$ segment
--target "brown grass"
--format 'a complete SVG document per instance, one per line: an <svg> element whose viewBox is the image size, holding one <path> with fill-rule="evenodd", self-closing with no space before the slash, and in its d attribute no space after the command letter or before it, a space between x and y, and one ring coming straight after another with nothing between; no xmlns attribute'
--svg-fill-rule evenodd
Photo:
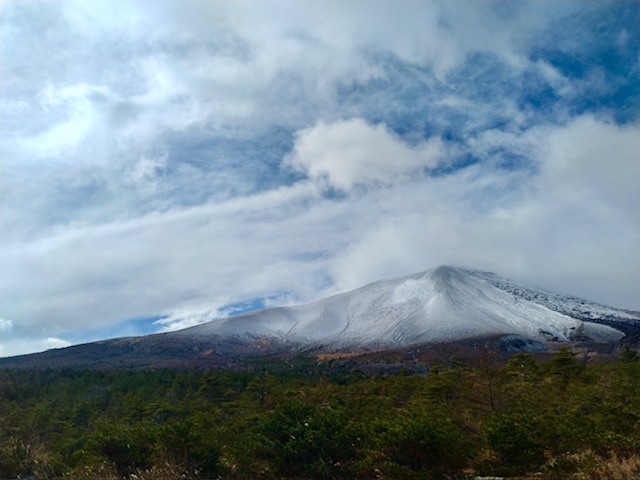
<svg viewBox="0 0 640 480"><path fill-rule="evenodd" d="M590 450L568 454L550 459L547 463L547 468L542 478L557 478L577 480L640 480L640 454L619 455L613 452L606 456L599 455ZM576 473L561 475L561 471L572 471Z"/></svg>
<svg viewBox="0 0 640 480"><path fill-rule="evenodd" d="M200 478L196 472L189 473L167 462L165 465L155 466L147 470L138 470L125 478L130 480L187 480ZM77 480L123 480L123 477L119 476L114 467L106 462L99 466L91 466L64 476L66 478Z"/></svg>
<svg viewBox="0 0 640 480"><path fill-rule="evenodd" d="M640 479L640 454L636 454L621 457L611 453L609 457L600 459L597 465L588 478L591 480L636 480Z"/></svg>

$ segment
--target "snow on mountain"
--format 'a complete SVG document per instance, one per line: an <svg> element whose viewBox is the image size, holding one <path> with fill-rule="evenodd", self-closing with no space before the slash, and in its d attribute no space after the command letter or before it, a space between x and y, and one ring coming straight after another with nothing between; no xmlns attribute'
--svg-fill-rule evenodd
<svg viewBox="0 0 640 480"><path fill-rule="evenodd" d="M424 343L438 343L477 337L513 335L539 341L554 340L567 342L579 339L610 343L619 341L628 329L640 330L640 313L608 307L576 298L519 286L494 274L461 267L443 266L423 272L395 279L379 281L355 290L337 295L305 305L267 309L211 322L172 333L178 337L202 338L209 336L250 341L263 338L331 349L345 348L354 346L388 348Z"/></svg>
<svg viewBox="0 0 640 480"><path fill-rule="evenodd" d="M196 366L203 368L232 368L242 365L243 359L277 353L357 352L439 344L460 345L482 339L485 345L497 341L497 348L506 353L547 350L547 340L581 344L598 349L603 342L607 349L623 340L628 345L640 345L640 312L617 309L579 299L521 286L494 274L460 267L443 266L424 272L395 279L381 281L306 305L268 309L210 322L179 331L135 337L118 338L26 355L0 359L0 368L180 368Z"/></svg>

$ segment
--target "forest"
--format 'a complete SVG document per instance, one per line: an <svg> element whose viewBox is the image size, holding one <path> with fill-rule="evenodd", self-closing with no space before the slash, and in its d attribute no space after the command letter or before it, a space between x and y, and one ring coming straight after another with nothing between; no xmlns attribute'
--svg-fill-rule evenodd
<svg viewBox="0 0 640 480"><path fill-rule="evenodd" d="M500 363L489 355L472 366L457 362L430 366L427 373L366 374L354 363L304 359L262 361L241 371L190 370L120 371L60 370L0 370L0 479L157 479L460 479L487 476L517 478L631 479L640 477L640 364L637 353L627 348L617 359L606 362L586 362L566 347L544 362L522 353Z"/></svg>

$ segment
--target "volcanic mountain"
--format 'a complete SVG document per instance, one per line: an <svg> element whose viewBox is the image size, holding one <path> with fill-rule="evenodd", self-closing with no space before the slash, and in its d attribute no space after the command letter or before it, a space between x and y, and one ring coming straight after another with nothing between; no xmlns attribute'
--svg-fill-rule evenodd
<svg viewBox="0 0 640 480"><path fill-rule="evenodd" d="M640 333L640 312L618 309L580 299L517 285L492 273L460 267L443 266L420 273L373 283L358 289L304 305L266 309L210 322L175 332L110 340L0 360L0 366L50 366L131 367L176 366L193 364L225 366L241 358L267 354L316 354L324 352L376 351L451 343L469 339L499 338L507 349L525 351L544 350L549 343L592 344L616 345L623 341L637 343Z"/></svg>

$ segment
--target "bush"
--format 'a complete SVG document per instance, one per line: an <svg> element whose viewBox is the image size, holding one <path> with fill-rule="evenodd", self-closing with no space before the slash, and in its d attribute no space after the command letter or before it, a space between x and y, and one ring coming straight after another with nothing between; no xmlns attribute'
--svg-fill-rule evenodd
<svg viewBox="0 0 640 480"><path fill-rule="evenodd" d="M413 472L420 473L419 477L424 479L424 473L440 477L445 474L457 474L467 465L473 452L473 447L459 422L448 416L423 409L414 408L403 412L393 419L386 422L381 440L382 448L388 460L400 468L392 468L396 474L409 476Z"/></svg>
<svg viewBox="0 0 640 480"><path fill-rule="evenodd" d="M270 460L280 474L306 475L316 478L334 478L348 475L348 463L355 457L357 437L349 427L348 416L341 406L322 406L309 405L295 401L289 401L267 415L256 427L259 456Z"/></svg>
<svg viewBox="0 0 640 480"><path fill-rule="evenodd" d="M33 460L31 457L30 446L14 437L8 437L0 447L0 478L15 478L21 475L30 475L33 471Z"/></svg>
<svg viewBox="0 0 640 480"><path fill-rule="evenodd" d="M539 444L535 437L536 424L533 419L523 414L500 414L492 418L486 428L486 437L489 447L497 454L499 467L495 466L504 474L517 474L524 473L532 468L537 468L545 462L543 446Z"/></svg>
<svg viewBox="0 0 640 480"><path fill-rule="evenodd" d="M120 477L127 477L132 473L140 469L148 469L153 465L152 456L153 449L152 448L154 440L152 434L148 429L140 427L135 428L128 426L115 424L98 432L92 440L92 446L95 452L109 460L113 465Z"/></svg>

